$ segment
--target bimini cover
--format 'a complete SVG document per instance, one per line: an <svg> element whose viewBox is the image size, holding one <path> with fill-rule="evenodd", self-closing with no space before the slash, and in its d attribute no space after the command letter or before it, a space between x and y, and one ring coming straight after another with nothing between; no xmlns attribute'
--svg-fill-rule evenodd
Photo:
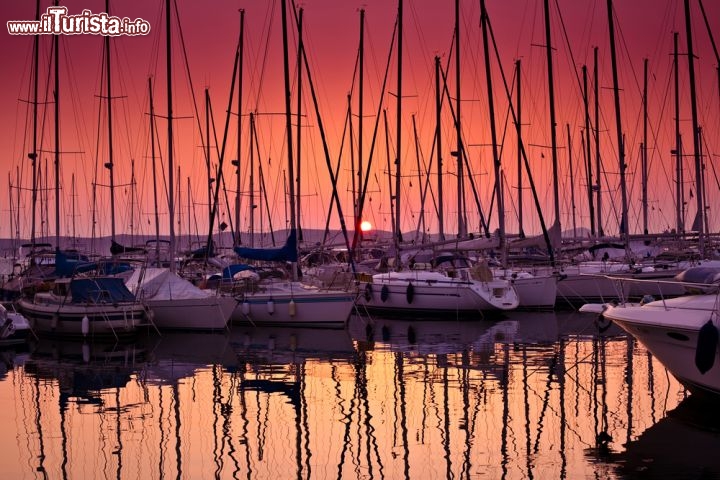
<svg viewBox="0 0 720 480"><path fill-rule="evenodd" d="M72 299L72 303L105 303L128 302L132 302L136 299L125 285L122 279L118 277L99 277L97 278L77 278L70 281L70 288Z"/></svg>
<svg viewBox="0 0 720 480"><path fill-rule="evenodd" d="M239 256L248 259L265 261L288 262L297 262L298 260L296 231L293 229L288 237L284 246L280 248L266 249L238 247L234 248L235 253Z"/></svg>
<svg viewBox="0 0 720 480"><path fill-rule="evenodd" d="M214 292L201 289L166 268L148 268L143 271L142 269L136 269L126 283L127 286L138 298L148 300L162 300L183 299L206 298L210 296L214 296Z"/></svg>

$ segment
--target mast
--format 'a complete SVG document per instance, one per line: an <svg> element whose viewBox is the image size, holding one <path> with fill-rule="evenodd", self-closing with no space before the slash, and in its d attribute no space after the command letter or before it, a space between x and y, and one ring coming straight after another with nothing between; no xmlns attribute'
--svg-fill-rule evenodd
<svg viewBox="0 0 720 480"><path fill-rule="evenodd" d="M461 134L461 83L460 60L460 13L459 0L455 0L455 40L456 86L456 106L455 115L457 165L457 193L458 237L461 238L467 236L467 227L464 215L464 169L463 165L464 157L464 149Z"/></svg>
<svg viewBox="0 0 720 480"><path fill-rule="evenodd" d="M682 156L682 141L680 131L679 69L678 32L674 32L673 37L674 51L673 55L674 59L674 77L675 95L674 99L675 115L675 149L671 152L675 154L676 162L676 174L675 178L676 182L676 206L677 228L677 233L680 234L684 233L684 202Z"/></svg>
<svg viewBox="0 0 720 480"><path fill-rule="evenodd" d="M31 243L33 250L36 242L36 216L37 194L37 173L38 165L37 161L38 155L38 147L37 143L38 131L38 114L39 64L39 41L40 35L35 35L33 43L33 98L32 102L33 108L33 127L32 150L27 156L31 161L32 171L32 203L31 226ZM39 24L40 18L40 0L36 1L36 20ZM18 211L20 205L18 202Z"/></svg>
<svg viewBox="0 0 720 480"><path fill-rule="evenodd" d="M497 200L497 206L499 230L499 244L501 255L501 261L503 266L507 266L507 252L505 248L505 223L503 189L501 187L501 181L500 158L498 150L494 103L492 76L490 66L490 61L487 26L488 21L485 0L481 0L481 18L483 41L483 46L485 61L485 68L488 97L488 109L491 133L491 146L493 158L495 187Z"/></svg>
<svg viewBox="0 0 720 480"><path fill-rule="evenodd" d="M359 50L359 63L358 102L358 152L357 175L357 183L358 187L355 211L355 230L362 232L360 227L362 220L360 213L360 206L362 193L363 177L363 117L364 111L363 107L364 103L364 40L365 10L360 8L360 27Z"/></svg>
<svg viewBox="0 0 720 480"><path fill-rule="evenodd" d="M59 39L60 35L55 34L53 41L55 54L54 69L54 89L55 103L54 107L55 125L54 124L55 148L54 170L55 178L55 247L60 250L60 182L59 178L60 174L60 145L59 122L60 114L59 103ZM55 6L59 5L59 0L55 0Z"/></svg>
<svg viewBox="0 0 720 480"><path fill-rule="evenodd" d="M296 214L297 230L297 239L300 243L303 239L301 224L301 150L302 112L302 58L304 45L303 44L302 30L303 22L303 8L299 8L297 21L298 35L297 68L297 136L296 142L297 148L296 157L297 155L297 168L295 181L297 186L296 199L297 197L297 210Z"/></svg>
<svg viewBox="0 0 720 480"><path fill-rule="evenodd" d="M150 125L151 147L152 170L153 186L154 217L155 229L156 255L156 262L160 262L159 255L159 214L158 205L156 164L155 147L155 126L154 107L152 83L152 80L149 76L148 81L149 102L150 112Z"/></svg>
<svg viewBox="0 0 720 480"><path fill-rule="evenodd" d="M518 144L517 155L517 171L518 193L518 217L519 235L521 239L525 237L523 226L523 191L522 158L522 137L521 92L521 61L519 58L516 62L516 90L517 88L516 97L517 106L516 109L516 132Z"/></svg>
<svg viewBox="0 0 720 480"><path fill-rule="evenodd" d="M643 100L643 142L641 146L642 180L642 203L643 225L643 231L646 236L649 233L648 224L648 198L647 193L648 171L648 146L648 106L647 102L648 86L648 60L647 57L644 61L644 77Z"/></svg>
<svg viewBox="0 0 720 480"><path fill-rule="evenodd" d="M210 111L211 107L210 102L209 90L206 86L204 90L205 98L205 157L207 174L207 196L208 222L210 234L212 236L212 226L214 218L214 206L212 202L213 182L214 181L212 172L211 159L210 120ZM208 254L210 250L211 246L208 242L207 249Z"/></svg>
<svg viewBox="0 0 720 480"><path fill-rule="evenodd" d="M291 95L289 73L289 63L288 28L286 0L281 0L281 9L283 50L284 96L286 124L288 162L288 169L287 176L289 187L289 192L290 226L291 234L296 232L296 207L295 190L294 161L292 135L292 124ZM296 262L292 262L292 280L297 282L298 276L298 272L296 266Z"/></svg>
<svg viewBox="0 0 720 480"><path fill-rule="evenodd" d="M576 212L575 195L574 170L573 166L572 151L572 142L570 130L570 125L566 124L567 143L570 180L571 209L572 213L572 218L573 238L577 238Z"/></svg>
<svg viewBox="0 0 720 480"><path fill-rule="evenodd" d="M402 242L402 237L400 216L401 208L401 151L402 129L401 125L402 113L402 61L403 57L402 53L403 27L403 0L399 0L398 5L398 34L397 55L398 59L397 84L397 106L396 131L395 189L395 239L397 243Z"/></svg>
<svg viewBox="0 0 720 480"><path fill-rule="evenodd" d="M604 233L602 216L601 171L600 141L599 130L599 83L598 52L598 47L594 47L594 97L595 102L594 109L595 124L594 126L595 146L596 174L596 181L595 185L596 191L597 219L597 233L598 237L603 237Z"/></svg>
<svg viewBox="0 0 720 480"><path fill-rule="evenodd" d="M614 23L613 16L612 0L607 0L608 19L609 31L609 38L611 46L611 57L616 124L617 143L618 147L621 197L621 209L620 234L627 242L627 237L629 233L627 199L627 189L625 177L626 166L625 159L625 152L622 128L620 107L619 86L615 45Z"/></svg>
<svg viewBox="0 0 720 480"><path fill-rule="evenodd" d="M550 31L549 4L548 0L544 0L546 48L548 84L549 94L550 125L551 129L551 153L552 157L553 185L554 210L555 218L555 225L560 225L559 194L558 184L559 182L558 170L557 149L556 118L554 93L554 89L551 35Z"/></svg>
<svg viewBox="0 0 720 480"><path fill-rule="evenodd" d="M698 234L699 243L698 247L701 255L704 254L704 224L703 220L704 214L704 191L702 169L702 163L700 154L699 133L697 104L695 72L694 67L694 57L689 0L684 0L685 19L688 53L688 63L690 86L691 103L692 125L692 135L696 180L696 194L697 216L700 220L695 222L698 225L693 225L693 230L697 230Z"/></svg>
<svg viewBox="0 0 720 480"><path fill-rule="evenodd" d="M111 54L110 45L110 35L104 37L105 56L106 78L107 109L108 125L108 161L105 165L109 172L110 205L111 223L111 238L114 242L116 238L115 219L115 206L114 183L114 169L113 146L112 109L111 71L111 65L110 58ZM106 14L110 15L109 0L105 0Z"/></svg>
<svg viewBox="0 0 720 480"><path fill-rule="evenodd" d="M235 212L235 233L234 244L238 246L241 242L240 229L241 188L240 183L241 166L242 112L243 84L243 69L244 47L244 24L245 10L240 8L240 32L239 49L238 72L238 102L237 106L238 112L238 126L237 159L232 163L236 168L236 189Z"/></svg>
<svg viewBox="0 0 720 480"><path fill-rule="evenodd" d="M251 248L254 248L255 242L255 238L254 227L255 223L254 218L254 214L256 206L255 201L254 178L254 171L255 167L254 156L255 149L252 144L257 145L257 135L255 125L254 114L252 111L250 114L250 169L249 189L250 201L250 236Z"/></svg>
<svg viewBox="0 0 720 480"><path fill-rule="evenodd" d="M443 161L442 160L441 122L442 98L442 94L440 84L440 56L435 56L435 79L436 101L436 130L435 134L436 138L437 176L438 205L439 241L445 241L444 226L443 199L443 184L442 179L443 175L442 168Z"/></svg>
<svg viewBox="0 0 720 480"><path fill-rule="evenodd" d="M584 146L586 165L586 178L588 202L590 226L590 231L591 237L595 237L595 215L593 197L592 170L591 139L590 117L589 106L589 93L588 82L587 65L582 65L583 81L583 98L585 115Z"/></svg>
<svg viewBox="0 0 720 480"><path fill-rule="evenodd" d="M169 228L170 244L169 246L170 268L173 273L176 269L175 260L175 252L176 250L175 237L174 182L173 130L172 97L172 72L171 39L171 0L166 0L165 4L166 14L166 64L167 98L167 109L168 163L168 206Z"/></svg>

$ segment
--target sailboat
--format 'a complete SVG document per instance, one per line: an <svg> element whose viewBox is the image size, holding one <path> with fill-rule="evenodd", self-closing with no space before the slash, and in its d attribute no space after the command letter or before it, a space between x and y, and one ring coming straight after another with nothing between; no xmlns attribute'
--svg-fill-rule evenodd
<svg viewBox="0 0 720 480"><path fill-rule="evenodd" d="M19 309L28 318L34 331L39 335L46 335L85 338L114 338L115 340L136 335L139 327L145 318L145 308L126 287L121 277L108 275L86 276L77 275L72 277L58 277L52 283L49 291L38 291L31 295L24 295L17 303ZM58 251L58 258L62 259L62 252Z"/></svg>
<svg viewBox="0 0 720 480"><path fill-rule="evenodd" d="M290 229L285 245L281 248L267 249L234 247L234 251L240 258L253 260L290 263L290 274L288 279L257 281L259 276L246 275L240 284L240 292L237 296L237 300L242 306L233 313L231 318L233 322L280 326L299 325L313 327L321 327L340 328L344 326L354 306L355 293L351 291L324 289L298 280L297 210L296 206L294 169L295 159L293 153L288 56L288 34L286 1L281 2L282 15L285 100L285 110L288 160Z"/></svg>

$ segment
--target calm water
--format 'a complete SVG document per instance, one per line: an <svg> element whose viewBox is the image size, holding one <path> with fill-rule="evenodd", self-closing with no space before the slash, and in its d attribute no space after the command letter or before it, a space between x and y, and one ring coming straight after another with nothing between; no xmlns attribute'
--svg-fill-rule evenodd
<svg viewBox="0 0 720 480"><path fill-rule="evenodd" d="M696 403L646 350L612 326L601 333L592 315L572 313L515 313L500 322L418 322L376 319L372 329L363 318L352 318L348 330L257 329L234 326L230 334L166 334L129 345L89 345L41 340L25 352L3 351L5 372L0 381L0 472L3 478L24 479L47 478L197 479L216 478L419 479L458 478L513 479L714 478L720 473L718 411Z"/></svg>

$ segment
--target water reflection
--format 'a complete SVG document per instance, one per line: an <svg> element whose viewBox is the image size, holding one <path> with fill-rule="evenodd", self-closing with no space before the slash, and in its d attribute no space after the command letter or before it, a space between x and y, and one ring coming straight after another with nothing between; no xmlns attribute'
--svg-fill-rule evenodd
<svg viewBox="0 0 720 480"><path fill-rule="evenodd" d="M9 458L20 459L0 467L8 478L338 478L393 479L478 477L489 478L625 478L666 463L670 455L658 446L682 435L665 427L682 410L699 411L688 404L685 391L644 349L612 326L598 325L590 314L546 313L513 313L501 321L445 322L353 317L345 330L325 330L247 327L220 334L168 334L147 337L132 345L107 345L41 341L32 345L28 353L8 355L7 375L0 378L0 419L6 427L0 431L0 446ZM684 426L688 441L707 442L708 434L690 424ZM692 466L691 457L677 465Z"/></svg>

